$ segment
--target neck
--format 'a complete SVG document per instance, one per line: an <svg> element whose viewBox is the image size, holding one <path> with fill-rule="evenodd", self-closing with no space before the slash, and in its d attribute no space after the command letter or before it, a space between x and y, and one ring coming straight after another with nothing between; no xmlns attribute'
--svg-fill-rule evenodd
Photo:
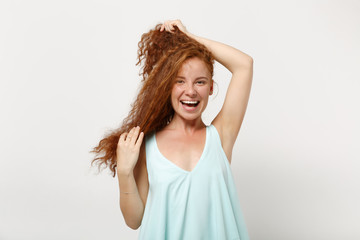
<svg viewBox="0 0 360 240"><path fill-rule="evenodd" d="M192 120L187 120L182 118L176 114L175 114L173 118L166 128L170 129L174 129L181 130L185 132L193 132L205 127L205 125L202 120L200 116L199 118Z"/></svg>

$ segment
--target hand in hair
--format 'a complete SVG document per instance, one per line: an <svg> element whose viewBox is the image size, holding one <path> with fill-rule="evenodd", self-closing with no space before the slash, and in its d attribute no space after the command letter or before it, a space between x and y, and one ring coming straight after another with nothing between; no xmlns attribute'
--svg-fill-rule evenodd
<svg viewBox="0 0 360 240"><path fill-rule="evenodd" d="M160 29L161 32L165 30L172 33L175 29L174 27L176 26L180 31L186 34L188 33L185 27L180 20L168 20L163 23Z"/></svg>
<svg viewBox="0 0 360 240"><path fill-rule="evenodd" d="M129 133L125 133L121 134L118 143L116 152L117 160L116 158L117 163L117 167L118 171L125 172L132 172L138 160L140 151L140 147L142 143L144 135L143 131L140 134L140 127L135 127L131 129Z"/></svg>

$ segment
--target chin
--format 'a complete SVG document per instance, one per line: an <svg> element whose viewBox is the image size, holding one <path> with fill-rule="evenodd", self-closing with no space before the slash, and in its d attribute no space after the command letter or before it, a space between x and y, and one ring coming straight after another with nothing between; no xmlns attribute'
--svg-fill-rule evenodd
<svg viewBox="0 0 360 240"><path fill-rule="evenodd" d="M196 120L200 118L201 120L201 115L193 116L180 115L178 114L181 118L187 121L192 121Z"/></svg>
<svg viewBox="0 0 360 240"><path fill-rule="evenodd" d="M175 114L181 118L188 121L193 121L200 118L201 120L203 109L202 111L190 112L186 112L182 110L184 109L179 110L181 111L175 111Z"/></svg>

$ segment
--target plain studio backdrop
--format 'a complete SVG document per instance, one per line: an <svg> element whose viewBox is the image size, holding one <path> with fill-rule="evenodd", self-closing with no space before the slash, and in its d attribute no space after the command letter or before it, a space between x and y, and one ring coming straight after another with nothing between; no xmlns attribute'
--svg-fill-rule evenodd
<svg viewBox="0 0 360 240"><path fill-rule="evenodd" d="M248 1L113 1L109 0L85 1L4 1L0 2L0 148L1 152L0 179L0 240L61 240L136 239L139 231L127 227L120 211L118 181L106 170L97 175L97 167L89 168L93 155L89 153L108 130L118 127L128 112L138 90L140 81L139 68L135 66L138 42L142 34L166 19L181 19L189 32L234 46L254 58L254 76L250 99L243 124L233 151L232 169L251 240L360 239L360 155L359 151L360 141L360 72L360 1L319 1L258 0ZM217 86L204 115L205 124L209 124L221 107L230 78L230 73L217 63L214 76Z"/></svg>

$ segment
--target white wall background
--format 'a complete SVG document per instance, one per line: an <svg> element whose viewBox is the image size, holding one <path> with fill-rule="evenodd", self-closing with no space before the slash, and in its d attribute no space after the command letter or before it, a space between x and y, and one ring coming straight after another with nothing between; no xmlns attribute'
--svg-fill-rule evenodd
<svg viewBox="0 0 360 240"><path fill-rule="evenodd" d="M310 0L196 1L117 1L111 0L19 1L1 0L0 5L0 186L0 240L7 240L55 240L136 239L138 232L127 227L120 212L117 179L111 177L107 170L96 176L96 168L89 168L93 155L88 153L102 137L105 131L118 126L129 110L139 85L138 69L135 65L137 44L142 34L163 20L180 18L192 33L229 44L254 57L254 80L247 112L234 150L232 167L250 235L253 240L360 239L360 155L359 151L360 141L360 82L360 2L355 0L319 1ZM218 95L210 101L204 117L207 124L215 116L223 100L230 75L222 66L217 65L215 79L218 83Z"/></svg>

